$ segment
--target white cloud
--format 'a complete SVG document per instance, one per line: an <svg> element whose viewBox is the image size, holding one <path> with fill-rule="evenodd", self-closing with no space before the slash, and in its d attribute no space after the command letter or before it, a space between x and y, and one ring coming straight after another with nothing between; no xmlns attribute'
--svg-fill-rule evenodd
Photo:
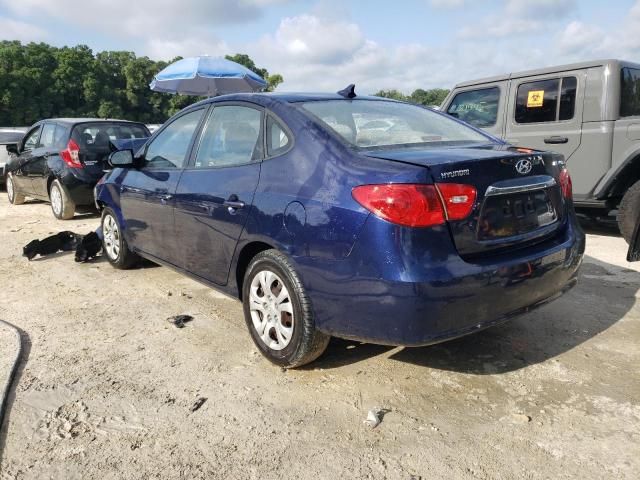
<svg viewBox="0 0 640 480"><path fill-rule="evenodd" d="M465 0L429 0L429 4L434 8L439 9L453 9L462 7L465 3Z"/></svg>
<svg viewBox="0 0 640 480"><path fill-rule="evenodd" d="M3 39L12 40L18 40L26 42L45 40L48 36L47 32L37 26L27 23L4 17L0 17L0 33Z"/></svg>
<svg viewBox="0 0 640 480"><path fill-rule="evenodd" d="M506 13L512 16L519 17L524 20L533 19L538 21L543 20L551 20L566 16L575 10L577 6L576 0L506 0Z"/></svg>

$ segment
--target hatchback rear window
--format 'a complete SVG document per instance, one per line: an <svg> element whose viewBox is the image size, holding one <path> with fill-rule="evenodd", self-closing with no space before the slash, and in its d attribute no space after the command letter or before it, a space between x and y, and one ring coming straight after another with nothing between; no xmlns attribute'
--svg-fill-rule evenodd
<svg viewBox="0 0 640 480"><path fill-rule="evenodd" d="M640 116L640 69L623 68L621 72L621 93L620 116L622 117L635 116Z"/></svg>
<svg viewBox="0 0 640 480"><path fill-rule="evenodd" d="M414 146L433 146L445 144L474 143L489 143L490 138L457 121L422 107L406 103L372 100L329 100L327 101L312 101L302 103L303 108L312 114L344 140L353 146L365 148L409 147Z"/></svg>
<svg viewBox="0 0 640 480"><path fill-rule="evenodd" d="M99 123L93 123L81 124L75 127L73 133L73 138L78 142L80 147L85 147L94 148L108 146L110 141L118 140L137 139L145 138L150 136L148 132L144 126L135 124L121 124L115 123L101 122Z"/></svg>

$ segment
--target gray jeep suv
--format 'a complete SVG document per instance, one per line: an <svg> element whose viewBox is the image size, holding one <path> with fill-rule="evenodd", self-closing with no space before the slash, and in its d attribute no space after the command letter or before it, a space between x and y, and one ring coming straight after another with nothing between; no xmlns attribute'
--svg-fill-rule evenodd
<svg viewBox="0 0 640 480"><path fill-rule="evenodd" d="M564 155L573 181L574 201L576 208L589 215L603 217L617 213L617 221L622 234L628 242L631 238L635 224L640 215L640 64L614 60L600 60L509 74L457 84L441 105L442 111L483 129L517 146L556 151Z"/></svg>

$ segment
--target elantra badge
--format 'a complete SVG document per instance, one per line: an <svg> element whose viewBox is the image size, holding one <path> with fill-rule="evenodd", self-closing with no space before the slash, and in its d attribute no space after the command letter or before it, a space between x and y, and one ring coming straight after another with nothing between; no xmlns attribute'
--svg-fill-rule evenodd
<svg viewBox="0 0 640 480"><path fill-rule="evenodd" d="M521 175L525 175L531 172L533 166L532 161L528 158L523 158L518 161L515 166L516 171Z"/></svg>

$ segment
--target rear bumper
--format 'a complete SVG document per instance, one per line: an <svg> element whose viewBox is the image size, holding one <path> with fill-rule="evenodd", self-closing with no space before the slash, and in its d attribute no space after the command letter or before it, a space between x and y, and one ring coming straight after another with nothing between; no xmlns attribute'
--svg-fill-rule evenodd
<svg viewBox="0 0 640 480"><path fill-rule="evenodd" d="M71 172L71 168L67 170L61 178L62 183L66 189L76 206L95 206L94 192L94 188L99 179L82 173Z"/></svg>
<svg viewBox="0 0 640 480"><path fill-rule="evenodd" d="M311 298L318 328L332 335L380 344L418 346L436 343L471 333L505 321L557 298L575 285L584 250L584 236L573 216L560 238L506 255L496 256L482 262L469 263L449 251L427 256L399 233L389 245L378 244L375 252L356 248L342 265L319 266L312 261L300 259L303 280ZM433 247L438 248L438 232L432 232ZM395 265L395 269L374 267L379 263ZM407 248L413 248L413 255L405 257ZM419 252L423 258L410 258ZM332 273L320 272L325 268Z"/></svg>

